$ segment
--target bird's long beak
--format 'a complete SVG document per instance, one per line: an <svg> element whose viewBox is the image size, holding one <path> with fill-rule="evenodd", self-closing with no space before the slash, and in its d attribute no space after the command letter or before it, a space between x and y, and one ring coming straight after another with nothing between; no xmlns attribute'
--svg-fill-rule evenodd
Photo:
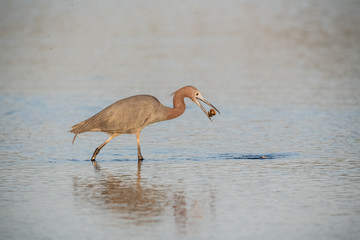
<svg viewBox="0 0 360 240"><path fill-rule="evenodd" d="M221 114L218 109L205 99L200 95L196 97L196 99L201 101L208 105L218 112L220 114ZM201 108L208 118L212 121L210 117L205 109L200 103L199 101L196 101L196 104Z"/></svg>

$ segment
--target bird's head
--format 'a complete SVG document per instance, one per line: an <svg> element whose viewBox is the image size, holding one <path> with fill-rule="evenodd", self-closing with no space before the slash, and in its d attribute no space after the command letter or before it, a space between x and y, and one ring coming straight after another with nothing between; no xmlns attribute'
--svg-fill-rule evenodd
<svg viewBox="0 0 360 240"><path fill-rule="evenodd" d="M188 86L186 90L187 96L188 97L201 108L208 118L212 121L208 113L205 109L201 104L199 101L199 100L208 105L214 109L220 114L220 113L216 107L214 106L202 96L199 90L194 87L190 86Z"/></svg>

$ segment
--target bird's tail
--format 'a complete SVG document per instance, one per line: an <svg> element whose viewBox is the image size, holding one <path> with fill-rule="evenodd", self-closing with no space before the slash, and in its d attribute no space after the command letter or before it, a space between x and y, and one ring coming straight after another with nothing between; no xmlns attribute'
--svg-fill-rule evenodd
<svg viewBox="0 0 360 240"><path fill-rule="evenodd" d="M84 122L81 122L71 127L73 128L67 132L70 132L75 134L75 135L72 142L73 145L78 134L82 133L83 127L86 121L82 121Z"/></svg>
<svg viewBox="0 0 360 240"><path fill-rule="evenodd" d="M75 134L73 140L72 141L72 145L73 145L75 140L77 136L77 134Z"/></svg>

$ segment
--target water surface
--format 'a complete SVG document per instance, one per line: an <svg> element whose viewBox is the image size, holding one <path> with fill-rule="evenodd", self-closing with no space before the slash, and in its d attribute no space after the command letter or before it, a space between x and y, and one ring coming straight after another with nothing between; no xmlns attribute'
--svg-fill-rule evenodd
<svg viewBox="0 0 360 240"><path fill-rule="evenodd" d="M173 2L170 6L128 1L106 1L100 5L94 2L9 2L0 2L0 160L0 239L360 239L360 147L360 59L358 1L329 2L307 1L290 3L276 0L261 4L242 1ZM135 135L122 135L112 140L99 154L95 166L89 160L95 148L108 138L104 133L86 133L78 136L75 143L71 145L73 135L67 132L71 126L91 116L116 100L132 95L143 93L155 95L164 105L172 106L171 93L184 85L195 85L221 112L211 123L199 108L188 99L186 112L177 119L152 125L142 131L142 152L145 159L140 166L137 161Z"/></svg>

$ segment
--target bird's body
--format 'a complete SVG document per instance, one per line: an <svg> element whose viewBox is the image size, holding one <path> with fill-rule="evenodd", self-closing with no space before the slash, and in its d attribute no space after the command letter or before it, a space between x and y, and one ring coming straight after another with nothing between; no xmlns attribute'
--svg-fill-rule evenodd
<svg viewBox="0 0 360 240"><path fill-rule="evenodd" d="M210 103L203 99L197 89L191 86L187 86L178 90L174 93L173 108L167 107L161 104L157 98L149 95L137 95L120 100L110 105L98 113L86 120L74 125L70 131L75 134L73 141L74 142L77 135L78 134L86 132L105 132L111 135L110 138L96 149L92 157L93 162L103 146L104 146L113 138L121 134L135 134L137 138L138 152L138 159L143 160L140 149L140 133L142 129L150 124L175 118L181 115L185 110L185 105L184 98L189 97L196 103L206 112L196 99L201 100L215 108Z"/></svg>
<svg viewBox="0 0 360 240"><path fill-rule="evenodd" d="M77 134L88 132L95 132L99 131L111 134L115 133L122 134L130 134L135 133L138 129L142 129L150 124L164 120L164 113L168 111L167 107L161 104L155 97L148 95L137 95L117 101L90 118L73 126L71 132Z"/></svg>

